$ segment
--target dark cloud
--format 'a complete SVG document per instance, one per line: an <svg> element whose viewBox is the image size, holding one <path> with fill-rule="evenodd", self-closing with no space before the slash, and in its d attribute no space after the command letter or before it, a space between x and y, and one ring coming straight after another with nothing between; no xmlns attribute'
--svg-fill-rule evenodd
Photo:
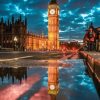
<svg viewBox="0 0 100 100"><path fill-rule="evenodd" d="M100 26L100 2L99 2L100 0L57 0L60 7L60 34L61 38L66 39L71 38L75 39L79 39L83 37L85 32L86 27L87 29L87 24L93 21L93 22L96 27ZM45 32L43 33L48 34L47 27L47 11L48 5L50 0L0 0L0 17L4 16L4 17L6 21L9 16L10 19L12 14L16 16L16 19L21 13L23 16L27 16L28 20L28 29L29 31L33 31L34 33L39 34L42 32Z"/></svg>

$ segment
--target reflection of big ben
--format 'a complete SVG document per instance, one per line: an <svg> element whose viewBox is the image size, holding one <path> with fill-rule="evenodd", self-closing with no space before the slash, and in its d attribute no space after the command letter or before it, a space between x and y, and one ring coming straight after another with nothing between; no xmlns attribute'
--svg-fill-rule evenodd
<svg viewBox="0 0 100 100"><path fill-rule="evenodd" d="M49 41L48 45L48 49L53 50L59 49L59 7L56 1L57 0L51 0L49 5L48 8L48 37Z"/></svg>
<svg viewBox="0 0 100 100"><path fill-rule="evenodd" d="M59 91L59 71L58 64L57 60L49 60L48 63L49 61L48 70L48 93L53 95L57 95L57 94Z"/></svg>

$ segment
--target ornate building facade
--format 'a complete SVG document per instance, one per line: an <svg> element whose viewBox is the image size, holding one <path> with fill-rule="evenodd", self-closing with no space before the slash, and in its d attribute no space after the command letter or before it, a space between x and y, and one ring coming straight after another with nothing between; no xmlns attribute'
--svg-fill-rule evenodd
<svg viewBox="0 0 100 100"><path fill-rule="evenodd" d="M31 33L27 33L26 40L26 44L25 42L26 46L26 51L30 51L39 50L48 50L48 37L45 36L41 34L42 35L38 35Z"/></svg>
<svg viewBox="0 0 100 100"><path fill-rule="evenodd" d="M20 17L16 20L15 21L13 16L12 15L12 19L10 22L8 18L8 22L6 23L5 23L3 18L1 18L0 27L0 48L10 48L20 50L24 50L25 46L25 42L26 36L25 38L27 31L27 19L24 20L26 21L22 21L21 14Z"/></svg>
<svg viewBox="0 0 100 100"><path fill-rule="evenodd" d="M59 48L59 7L56 0L51 0L48 6L48 37L45 36L41 34L42 35L35 35L32 33L27 33L26 40L26 50L30 50L28 51L32 50L30 51L37 50L58 50Z"/></svg>
<svg viewBox="0 0 100 100"><path fill-rule="evenodd" d="M57 0L51 0L48 6L48 36L44 36L43 34L37 35L33 33L27 32L27 20L25 17L25 21L23 21L21 15L20 16L18 19L19 20L14 20L14 18L12 15L12 20L10 23L9 19L7 23L4 23L3 18L1 19L0 26L0 46L3 48L11 48L15 50L23 50L27 51L42 50L58 50L59 48L59 7L56 1Z"/></svg>
<svg viewBox="0 0 100 100"><path fill-rule="evenodd" d="M48 7L48 49L52 49L50 50L55 49L59 49L59 7L56 0L51 0L51 1Z"/></svg>

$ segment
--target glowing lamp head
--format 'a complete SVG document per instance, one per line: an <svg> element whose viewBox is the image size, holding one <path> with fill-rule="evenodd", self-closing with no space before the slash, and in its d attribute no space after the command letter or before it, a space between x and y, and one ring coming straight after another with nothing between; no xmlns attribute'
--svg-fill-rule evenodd
<svg viewBox="0 0 100 100"><path fill-rule="evenodd" d="M14 38L15 43L16 42L18 41L18 40L16 36Z"/></svg>

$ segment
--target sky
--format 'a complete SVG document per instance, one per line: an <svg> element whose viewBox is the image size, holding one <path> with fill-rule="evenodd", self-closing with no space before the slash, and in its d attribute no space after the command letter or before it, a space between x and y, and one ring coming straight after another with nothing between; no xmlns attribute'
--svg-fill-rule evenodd
<svg viewBox="0 0 100 100"><path fill-rule="evenodd" d="M91 22L93 22L95 28L96 27L100 27L100 0L57 0L60 7L60 13L59 18L60 24L59 28L60 40L72 40L70 39L76 40L80 40L84 37L85 31ZM50 0L0 0L0 17L4 17L4 19L5 21L13 15L14 15L16 19L20 16L20 13L23 17L24 20L25 16L27 17L28 23L28 27L27 25L28 31L35 33L33 34L39 34L44 33L46 36L48 33L48 14L47 10Z"/></svg>

